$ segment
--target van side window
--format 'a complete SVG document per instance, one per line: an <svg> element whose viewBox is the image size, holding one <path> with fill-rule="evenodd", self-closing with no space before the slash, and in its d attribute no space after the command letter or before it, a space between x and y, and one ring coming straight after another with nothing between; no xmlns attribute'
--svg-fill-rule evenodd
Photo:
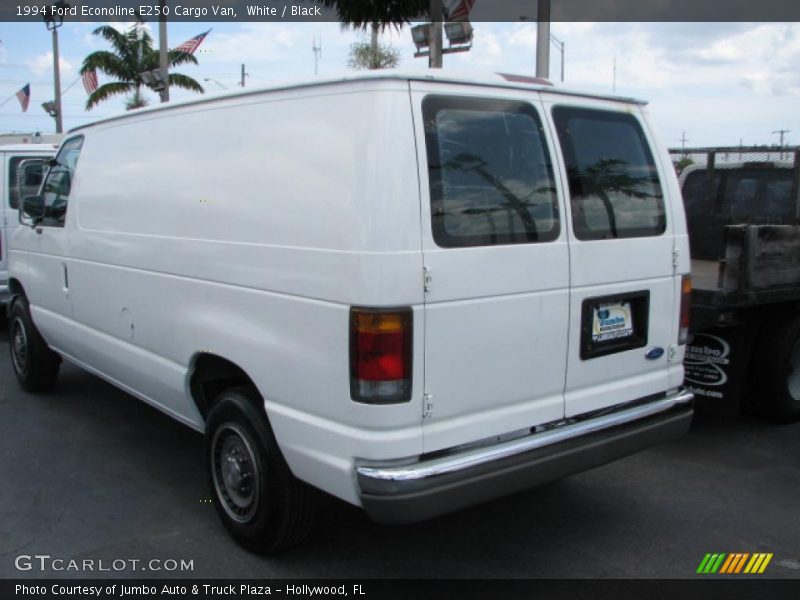
<svg viewBox="0 0 800 600"><path fill-rule="evenodd" d="M34 164L27 168L22 175L25 179L21 182L18 181L20 164L24 161L38 160L47 161L46 157L21 156L23 157L12 157L9 161L8 181L9 199L9 207L13 209L17 209L19 205L19 187L22 187L24 196L37 194L42 180L44 169L44 162L40 163Z"/></svg>
<svg viewBox="0 0 800 600"><path fill-rule="evenodd" d="M66 216L69 195L76 166L83 141L83 137L78 137L65 141L54 160L47 174L43 189L46 212L45 218L38 224L45 226L63 227Z"/></svg>
<svg viewBox="0 0 800 600"><path fill-rule="evenodd" d="M441 247L462 247L542 242L551 241L558 237L560 224L551 157L546 146L539 116L531 105L523 102L433 95L425 98L422 105L425 129L434 242Z"/></svg>
<svg viewBox="0 0 800 600"><path fill-rule="evenodd" d="M640 124L633 115L609 111L566 107L555 107L553 114L568 175L574 233L579 240L587 240L655 236L662 234L667 229L663 194L653 156Z"/></svg>

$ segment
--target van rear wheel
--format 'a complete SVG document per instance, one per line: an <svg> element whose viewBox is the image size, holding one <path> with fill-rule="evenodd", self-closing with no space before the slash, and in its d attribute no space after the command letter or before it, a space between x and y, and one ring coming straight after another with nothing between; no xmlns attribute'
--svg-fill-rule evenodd
<svg viewBox="0 0 800 600"><path fill-rule="evenodd" d="M761 396L757 399L759 406L769 416L781 422L790 422L800 420L800 315L787 315L780 318L776 318L766 325L759 341L758 354L755 364L755 373L758 384L754 391Z"/></svg>
<svg viewBox="0 0 800 600"><path fill-rule="evenodd" d="M205 452L210 487L216 509L226 528L236 541L249 550L260 553L270 553L298 543L305 539L312 528L315 509L315 493L311 488L294 477L280 451L263 409L263 400L256 390L250 387L235 387L221 393L209 412L207 419Z"/></svg>
<svg viewBox="0 0 800 600"><path fill-rule="evenodd" d="M45 392L53 388L56 382L61 362L60 356L49 348L32 321L28 304L24 297L18 297L13 302L8 313L8 321L10 340L11 361L14 372L22 388L30 392Z"/></svg>

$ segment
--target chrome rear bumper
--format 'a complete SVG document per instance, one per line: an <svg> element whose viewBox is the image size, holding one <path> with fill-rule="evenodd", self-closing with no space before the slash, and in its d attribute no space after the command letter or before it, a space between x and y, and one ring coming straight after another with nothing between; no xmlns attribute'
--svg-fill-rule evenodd
<svg viewBox="0 0 800 600"><path fill-rule="evenodd" d="M370 515L378 521L409 522L428 518L594 467L684 434L691 423L693 394L681 389L672 395L643 404L574 422L498 444L423 460L407 465L378 466L362 465L355 468L363 505Z"/></svg>

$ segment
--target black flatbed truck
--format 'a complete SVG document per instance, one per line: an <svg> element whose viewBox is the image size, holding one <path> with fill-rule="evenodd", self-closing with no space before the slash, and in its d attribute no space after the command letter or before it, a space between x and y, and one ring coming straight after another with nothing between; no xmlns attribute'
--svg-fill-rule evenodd
<svg viewBox="0 0 800 600"><path fill-rule="evenodd" d="M800 420L800 148L735 148L672 149L673 160L678 167L686 209L692 259L691 337L685 357L686 383L696 394L698 410L731 416L747 408L783 421Z"/></svg>

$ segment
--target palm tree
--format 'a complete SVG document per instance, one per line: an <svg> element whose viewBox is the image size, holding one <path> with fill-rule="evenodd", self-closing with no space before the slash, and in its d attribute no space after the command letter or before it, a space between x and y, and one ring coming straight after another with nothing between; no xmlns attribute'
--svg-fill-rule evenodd
<svg viewBox="0 0 800 600"><path fill-rule="evenodd" d="M335 9L340 22L348 24L356 28L364 29L376 22L382 30L389 25L397 27L428 14L432 4L431 0L320 0L325 7Z"/></svg>
<svg viewBox="0 0 800 600"><path fill-rule="evenodd" d="M94 30L93 34L101 36L112 45L114 51L96 51L86 57L80 70L82 74L96 69L117 80L102 85L89 96L85 109L90 110L99 103L117 94L128 94L125 104L127 110L147 106L148 100L142 93L142 87L146 86L141 73L159 69L159 52L153 46L153 39L147 32L136 27L127 32L120 32L110 26L105 25ZM205 90L196 80L184 74L169 72L169 85L201 93ZM172 67L188 63L197 64L197 60L192 54L177 50L168 50L168 65Z"/></svg>

